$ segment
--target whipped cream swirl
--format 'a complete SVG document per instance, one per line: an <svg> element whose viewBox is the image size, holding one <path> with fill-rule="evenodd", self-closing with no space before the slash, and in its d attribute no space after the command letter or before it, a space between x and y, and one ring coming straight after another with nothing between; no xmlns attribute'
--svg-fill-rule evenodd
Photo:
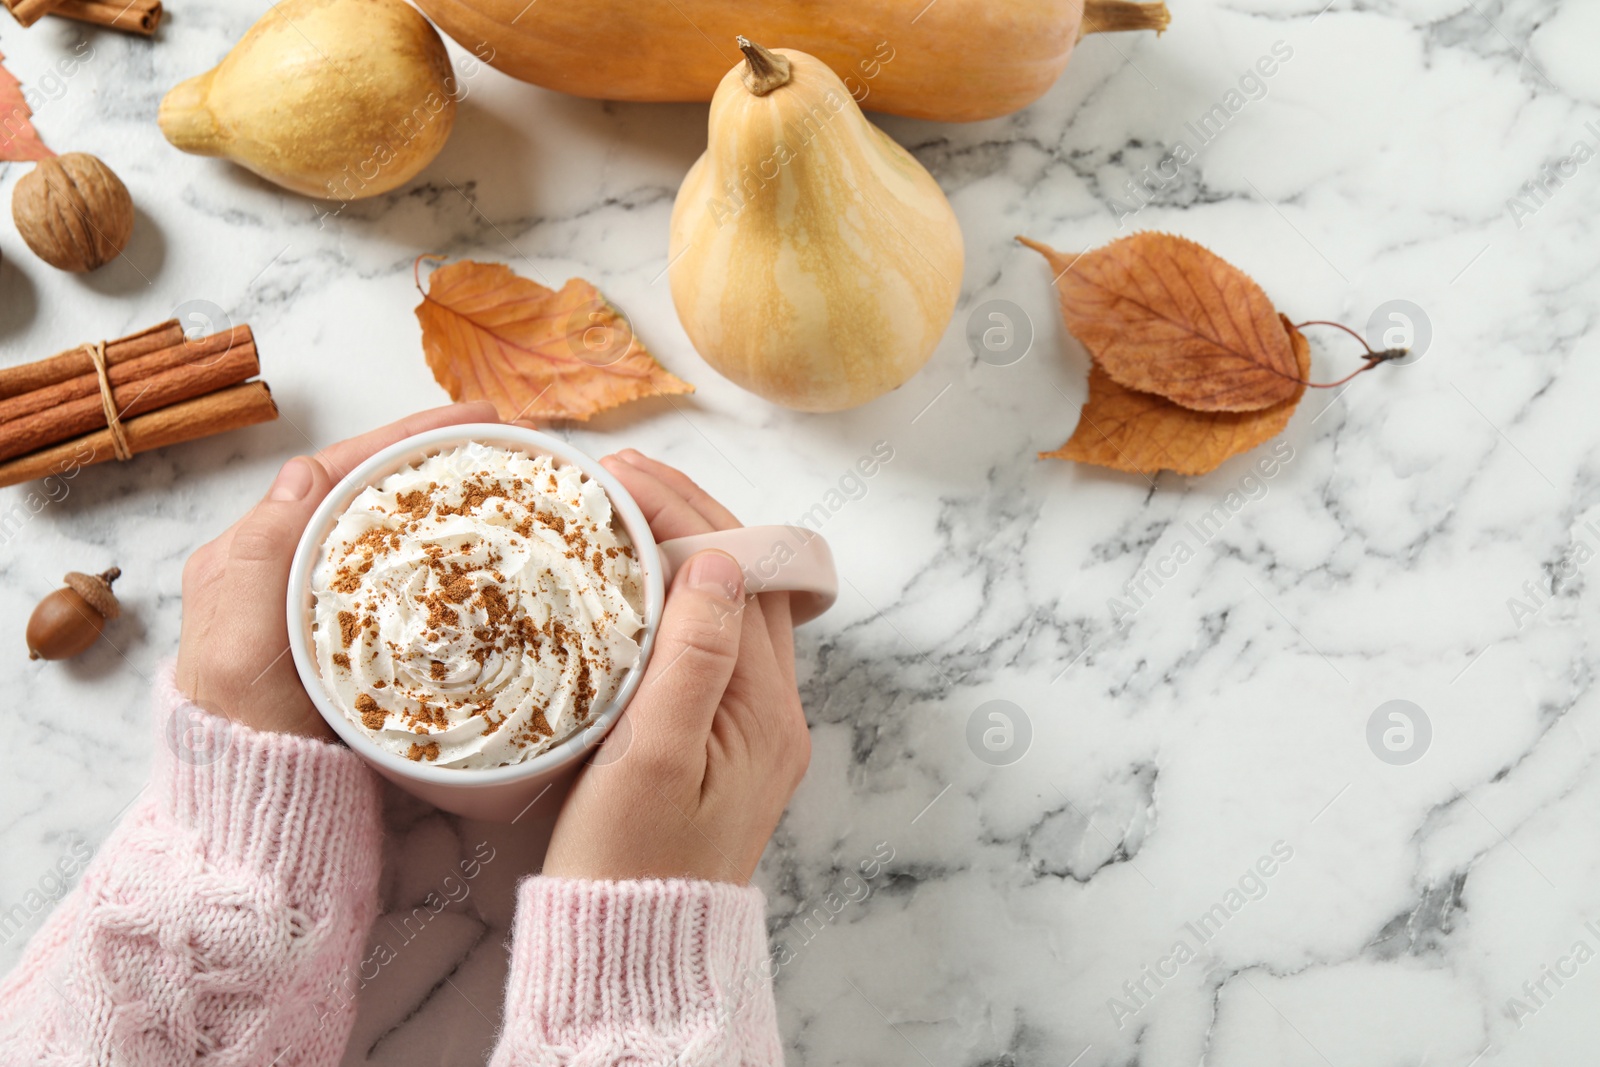
<svg viewBox="0 0 1600 1067"><path fill-rule="evenodd" d="M363 491L336 522L313 573L315 650L321 674L342 712L382 748L409 758L457 768L487 768L519 763L567 738L610 702L641 652L636 639L642 629L642 567L601 486L578 470L541 457L475 443L436 455Z"/></svg>

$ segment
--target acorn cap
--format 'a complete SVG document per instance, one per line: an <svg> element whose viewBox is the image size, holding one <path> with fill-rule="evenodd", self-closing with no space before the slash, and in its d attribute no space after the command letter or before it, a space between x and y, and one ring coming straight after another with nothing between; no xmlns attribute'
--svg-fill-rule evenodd
<svg viewBox="0 0 1600 1067"><path fill-rule="evenodd" d="M66 586L78 594L106 620L116 619L120 614L120 605L110 587L120 574L120 568L113 567L99 575L88 575L78 572L68 572L63 579Z"/></svg>

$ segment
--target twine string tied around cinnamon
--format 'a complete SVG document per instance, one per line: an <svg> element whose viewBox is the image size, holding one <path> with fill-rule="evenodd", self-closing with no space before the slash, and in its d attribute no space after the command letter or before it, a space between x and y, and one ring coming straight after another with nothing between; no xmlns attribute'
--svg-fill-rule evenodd
<svg viewBox="0 0 1600 1067"><path fill-rule="evenodd" d="M98 381L103 410L108 428L111 434L115 456L120 461L130 460L134 454L128 442L121 418L115 403L109 378L106 357L106 341L100 341L84 345L94 366Z"/></svg>

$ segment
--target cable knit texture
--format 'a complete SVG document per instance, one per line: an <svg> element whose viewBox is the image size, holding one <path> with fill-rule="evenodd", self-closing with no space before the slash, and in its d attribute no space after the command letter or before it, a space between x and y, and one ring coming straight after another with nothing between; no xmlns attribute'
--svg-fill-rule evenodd
<svg viewBox="0 0 1600 1067"><path fill-rule="evenodd" d="M698 881L600 882L539 877L520 885L502 1034L491 1067L601 1067L605 1065L705 1067L773 1067L782 1063L766 944L763 895L757 888Z"/></svg>
<svg viewBox="0 0 1600 1067"><path fill-rule="evenodd" d="M0 1062L10 1067L156 1067L203 1062L219 1067L329 1067L340 1061L354 1017L336 985L358 959L376 910L381 831L378 787L370 771L347 749L315 740L252 730L204 712L177 693L169 664L155 687L155 764L151 782L90 863L79 886L58 906L31 940L19 965L0 985Z"/></svg>
<svg viewBox="0 0 1600 1067"><path fill-rule="evenodd" d="M209 714L178 695L168 666L155 691L155 765L151 782L90 863L79 886L62 901L29 943L21 962L0 984L0 1067L333 1067L341 1061L354 1018L348 988L377 909L381 827L377 781L357 757L343 747L282 734L258 732ZM667 1067L777 1067L782 1064L766 949L763 897L757 889L696 881L591 882L529 877L520 885L505 1016L494 1067Z"/></svg>

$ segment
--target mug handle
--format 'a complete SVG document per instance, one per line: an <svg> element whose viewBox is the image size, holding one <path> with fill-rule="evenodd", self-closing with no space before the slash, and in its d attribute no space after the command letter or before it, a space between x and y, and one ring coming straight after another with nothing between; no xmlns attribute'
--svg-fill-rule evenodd
<svg viewBox="0 0 1600 1067"><path fill-rule="evenodd" d="M721 550L734 558L743 569L747 593L787 591L791 593L791 612L795 626L811 620L825 612L837 600L838 580L831 551L822 536L804 527L775 525L737 528L661 541L657 547L665 570L664 584L670 586L674 574L691 555L709 549Z"/></svg>

